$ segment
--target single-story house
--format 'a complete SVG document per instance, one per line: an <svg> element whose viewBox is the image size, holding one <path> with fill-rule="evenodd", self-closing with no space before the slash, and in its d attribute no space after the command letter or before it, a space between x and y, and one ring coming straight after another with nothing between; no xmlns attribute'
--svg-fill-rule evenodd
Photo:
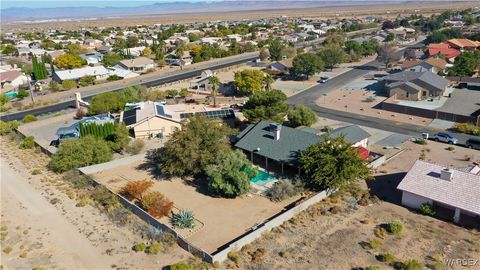
<svg viewBox="0 0 480 270"><path fill-rule="evenodd" d="M78 80L83 77L86 76L91 76L95 77L96 80L102 80L108 78L109 74L110 74L109 70L102 66L96 66L92 67L88 66L82 68L67 70L57 70L53 75L52 79L59 83L66 80Z"/></svg>
<svg viewBox="0 0 480 270"><path fill-rule="evenodd" d="M474 41L467 39L451 39L444 42L449 45L452 48L457 49L463 51L473 51L479 47L480 47L480 42L478 41Z"/></svg>
<svg viewBox="0 0 480 270"><path fill-rule="evenodd" d="M1 72L0 75L0 84L2 89L9 86L15 88L19 87L21 85L28 84L28 77L23 73L17 70L8 70L10 71Z"/></svg>
<svg viewBox="0 0 480 270"><path fill-rule="evenodd" d="M419 72L429 71L436 74L440 72L444 72L447 64L447 62L441 58L431 57L423 61L405 61L402 65L402 69L405 70Z"/></svg>
<svg viewBox="0 0 480 270"><path fill-rule="evenodd" d="M402 193L402 204L408 207L417 209L423 204L427 203L438 209L437 212L450 212L449 216L456 222L460 222L463 218L472 217L480 218L480 167L477 165L471 167L459 169L447 168L441 165L427 162L418 159L397 187Z"/></svg>
<svg viewBox="0 0 480 270"><path fill-rule="evenodd" d="M140 76L140 74L133 72L132 71L117 67L110 67L112 68L107 68L109 71L109 76L115 75L122 79L134 78L135 77Z"/></svg>
<svg viewBox="0 0 480 270"><path fill-rule="evenodd" d="M269 68L270 68L273 75L282 75L289 74L290 70L293 66L292 61L291 59L286 59L288 60L277 61L270 64Z"/></svg>
<svg viewBox="0 0 480 270"><path fill-rule="evenodd" d="M97 52L90 52L88 53L82 54L79 56L85 60L86 60L87 64L90 65L95 65L101 63L103 59L103 55L101 53Z"/></svg>
<svg viewBox="0 0 480 270"><path fill-rule="evenodd" d="M151 59L146 57L136 57L138 58L131 59L127 59L120 61L117 65L122 68L135 72L137 72L142 73L147 71L148 70L156 67L156 63Z"/></svg>
<svg viewBox="0 0 480 270"><path fill-rule="evenodd" d="M433 43L428 45L428 49L427 54L431 57L435 56L439 56L441 55L445 57L448 62L453 63L455 58L461 53L460 51L454 48L451 48L448 44L444 43Z"/></svg>
<svg viewBox="0 0 480 270"><path fill-rule="evenodd" d="M381 83L389 96L396 96L397 99L409 100L416 101L429 98L442 96L448 85L449 81L442 77L429 71L418 72L412 71L401 71L403 72L396 73L383 77Z"/></svg>
<svg viewBox="0 0 480 270"><path fill-rule="evenodd" d="M368 148L368 138L372 135L360 127L356 125L350 125L344 127L338 128L334 130L329 133L330 136L333 137L345 136L345 141L352 144L352 147L359 147Z"/></svg>
<svg viewBox="0 0 480 270"><path fill-rule="evenodd" d="M124 122L125 124L132 132L133 137L138 138L152 138L156 137L163 138L169 136L175 131L181 129L183 121L196 114L205 114L208 118L225 120L236 118L232 109L224 109L208 107L201 105L194 105L182 104L168 105L157 102L148 101L134 104L127 104L131 109L122 112L120 116L120 122Z"/></svg>
<svg viewBox="0 0 480 270"><path fill-rule="evenodd" d="M253 162L254 157L262 157L265 161L265 169L269 170L269 162L279 164L283 175L285 165L298 170L298 160L302 152L306 150L310 146L323 140L322 136L310 132L264 121L260 121L259 123L249 126L237 135L236 140L235 147L248 153Z"/></svg>
<svg viewBox="0 0 480 270"><path fill-rule="evenodd" d="M143 46L138 46L140 47L135 47L131 48L123 49L123 54L128 55L130 55L136 57L140 56L143 52L143 50L147 47Z"/></svg>

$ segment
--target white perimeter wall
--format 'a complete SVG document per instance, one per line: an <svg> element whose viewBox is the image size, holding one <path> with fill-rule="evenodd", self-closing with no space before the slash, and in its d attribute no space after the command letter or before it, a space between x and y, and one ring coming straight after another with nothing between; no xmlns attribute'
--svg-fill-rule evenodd
<svg viewBox="0 0 480 270"><path fill-rule="evenodd" d="M404 205L411 208L415 208L415 209L419 208L421 204L426 203L433 204L432 200L429 199L421 196L416 195L406 191L403 191L402 194L402 205Z"/></svg>

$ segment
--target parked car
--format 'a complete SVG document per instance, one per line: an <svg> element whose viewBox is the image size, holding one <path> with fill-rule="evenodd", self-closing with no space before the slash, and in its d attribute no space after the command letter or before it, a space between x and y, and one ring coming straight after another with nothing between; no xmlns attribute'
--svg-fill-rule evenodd
<svg viewBox="0 0 480 270"><path fill-rule="evenodd" d="M468 148L480 150L480 138L471 138L466 141L466 145Z"/></svg>
<svg viewBox="0 0 480 270"><path fill-rule="evenodd" d="M445 133L438 133L434 135L434 140L438 142L439 141L451 144L456 144L458 143L458 139L454 137L449 134Z"/></svg>
<svg viewBox="0 0 480 270"><path fill-rule="evenodd" d="M322 83L326 83L329 79L329 77L323 76L321 77L320 78L319 82Z"/></svg>

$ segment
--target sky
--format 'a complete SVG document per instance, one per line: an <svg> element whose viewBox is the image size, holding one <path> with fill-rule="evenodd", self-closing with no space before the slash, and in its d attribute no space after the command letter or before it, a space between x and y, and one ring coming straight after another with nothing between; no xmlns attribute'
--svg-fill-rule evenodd
<svg viewBox="0 0 480 270"><path fill-rule="evenodd" d="M77 7L84 6L92 7L90 6L99 7L121 7L138 6L147 5L155 3L166 2L179 2L183 0L141 0L137 1L129 0L103 0L99 1L87 0L58 0L54 1L34 0L25 1L17 0L1 0L1 9L4 9L12 7L22 7L39 8L66 7ZM186 0L189 2L203 2L206 0ZM212 0L208 1L212 3Z"/></svg>

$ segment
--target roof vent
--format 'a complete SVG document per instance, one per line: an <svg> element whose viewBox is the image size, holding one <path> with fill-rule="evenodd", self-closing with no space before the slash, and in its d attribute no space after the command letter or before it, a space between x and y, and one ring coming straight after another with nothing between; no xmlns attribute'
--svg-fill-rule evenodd
<svg viewBox="0 0 480 270"><path fill-rule="evenodd" d="M271 123L269 127L270 129L274 134L274 138L275 140L279 140L280 138L281 125L279 125L281 124Z"/></svg>
<svg viewBox="0 0 480 270"><path fill-rule="evenodd" d="M453 177L453 171L448 168L445 168L441 170L440 178L443 180L451 181Z"/></svg>

